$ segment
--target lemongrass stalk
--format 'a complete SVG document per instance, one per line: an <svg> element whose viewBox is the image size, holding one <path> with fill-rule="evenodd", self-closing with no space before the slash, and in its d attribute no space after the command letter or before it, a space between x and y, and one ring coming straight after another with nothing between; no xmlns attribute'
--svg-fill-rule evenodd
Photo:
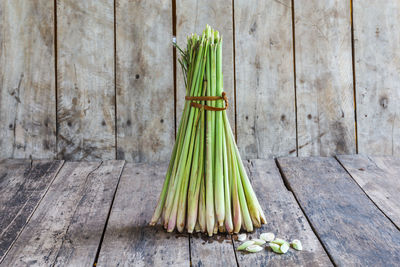
<svg viewBox="0 0 400 267"><path fill-rule="evenodd" d="M228 233L232 233L233 231L232 211L231 210L231 194L230 190L231 186L229 171L228 156L225 133L225 128L223 127L222 141L223 155L223 162L224 182L224 186L225 208L225 227ZM222 111L223 114L227 111Z"/></svg>
<svg viewBox="0 0 400 267"><path fill-rule="evenodd" d="M238 178L234 166L233 152L231 147L229 144L229 137L226 124L224 124L225 128L225 132L227 141L227 150L229 169L229 176L231 181L230 182L232 198L232 203L233 225L233 232L235 233L239 233L241 228L242 222L242 218L241 214L239 197L238 190Z"/></svg>
<svg viewBox="0 0 400 267"><path fill-rule="evenodd" d="M205 181L205 176L203 171L203 174L201 178L200 186L199 203L198 218L197 220L199 224L201 231L201 232L205 233L207 231L206 224L206 208Z"/></svg>
<svg viewBox="0 0 400 267"><path fill-rule="evenodd" d="M206 227L208 235L212 236L214 228L214 198L213 175L213 151L214 144L213 119L213 111L207 111L206 114L206 166L205 170L206 178L205 187L206 185ZM213 48L213 36L208 28L207 34L209 38L211 34L211 39L207 61L206 69L207 85L207 96L211 96L212 92L211 67L211 52L210 52ZM212 105L211 101L207 101L207 105Z"/></svg>
<svg viewBox="0 0 400 267"><path fill-rule="evenodd" d="M214 112L215 116L215 129L216 127L215 136L216 141L215 150L215 171L214 175L215 183L215 209L219 228L224 225L225 217L225 209L224 186L223 159L223 149L222 145L223 139L223 129L222 112L218 111ZM212 73L215 73L216 82L215 93L216 96L221 96L223 91L222 74L222 41L219 37L217 31L217 43L215 47L211 54L213 63ZM217 107L223 107L223 102L224 101L220 100L213 103Z"/></svg>
<svg viewBox="0 0 400 267"><path fill-rule="evenodd" d="M241 181L240 177L238 180L238 185L239 199L241 207L242 215L243 220L246 231L250 232L253 231L253 225L250 214L248 208L247 204L246 199ZM236 163L236 165L235 168L237 173L239 173L239 170Z"/></svg>

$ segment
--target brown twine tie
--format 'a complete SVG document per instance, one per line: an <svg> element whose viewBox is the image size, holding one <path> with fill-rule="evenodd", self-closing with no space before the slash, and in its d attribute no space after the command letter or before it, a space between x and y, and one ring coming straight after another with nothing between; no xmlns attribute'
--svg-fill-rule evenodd
<svg viewBox="0 0 400 267"><path fill-rule="evenodd" d="M204 108L205 110L214 111L222 111L227 109L229 104L228 102L228 98L225 92L222 92L222 96L201 96L197 97L193 96L185 96L185 100L188 101L209 101L224 100L225 104L225 106L221 108L217 107L213 107L206 105L199 104L199 103L192 102L189 104L193 107L201 109Z"/></svg>

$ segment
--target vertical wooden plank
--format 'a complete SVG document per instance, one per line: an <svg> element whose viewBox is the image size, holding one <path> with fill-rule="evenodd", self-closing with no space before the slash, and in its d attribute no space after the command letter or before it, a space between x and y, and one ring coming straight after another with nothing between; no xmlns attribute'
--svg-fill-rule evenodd
<svg viewBox="0 0 400 267"><path fill-rule="evenodd" d="M123 161L107 161L105 162L69 162L65 163L27 225L2 261L0 266L91 266L94 262L111 204L124 163Z"/></svg>
<svg viewBox="0 0 400 267"><path fill-rule="evenodd" d="M400 75L400 34L399 30L400 20L400 1L354 0L353 6L354 40L356 81L357 107L358 143L360 153L372 155L400 155Z"/></svg>
<svg viewBox="0 0 400 267"><path fill-rule="evenodd" d="M25 226L37 206L47 191L64 162L62 161L52 161L44 160L31 162L30 160L8 160L0 164L0 254L0 262L6 253Z"/></svg>
<svg viewBox="0 0 400 267"><path fill-rule="evenodd" d="M31 1L17 0L13 1L0 1L0 8L0 126L0 157L25 158L54 158L56 149L56 140L55 131L56 127L55 94L54 40L54 2L45 0Z"/></svg>
<svg viewBox="0 0 400 267"><path fill-rule="evenodd" d="M311 157L307 158L282 158L278 159L279 166L289 188L293 192L316 233L336 266L397 266L400 261L400 232L383 214L365 194L350 176L334 158L320 157Z"/></svg>
<svg viewBox="0 0 400 267"><path fill-rule="evenodd" d="M306 1L294 0L295 28L296 79L297 97L298 139L299 156L319 155L324 156L338 153L345 154L351 154L356 152L352 64L351 39L350 0L336 0L322 1L316 0Z"/></svg>
<svg viewBox="0 0 400 267"><path fill-rule="evenodd" d="M168 0L157 1L153 0L147 1L116 0L116 75L117 109L117 158L133 162L147 162L168 161L174 141L174 92L173 69L172 38L172 2Z"/></svg>
<svg viewBox="0 0 400 267"><path fill-rule="evenodd" d="M58 108L57 112L58 124L58 157L70 160L84 160L115 159L115 105L114 82L114 9L113 0L90 0L86 1L72 0L57 1L57 76Z"/></svg>
<svg viewBox="0 0 400 267"><path fill-rule="evenodd" d="M237 142L243 158L269 158L284 155L296 155L296 133L295 100L293 63L291 0L277 1L249 1L241 0L235 2L235 25L237 104Z"/></svg>
<svg viewBox="0 0 400 267"><path fill-rule="evenodd" d="M218 1L206 0L202 1L192 0L176 0L176 16L177 24L176 26L177 42L180 47L185 48L186 44L187 36L193 33L201 34L205 28L207 23L222 34L223 38L223 87L228 96L230 105L227 111L228 116L233 132L235 129L235 109L234 105L235 101L234 78L233 45L233 27L232 4L232 0L222 0ZM177 111L177 126L178 128L184 105L185 89L184 81L179 63L177 62ZM176 56L179 56L178 51Z"/></svg>
<svg viewBox="0 0 400 267"><path fill-rule="evenodd" d="M167 166L166 164L137 164L127 163L122 174L112 209L99 256L97 266L189 266L190 262L188 234L181 234L167 233L160 225L154 226L149 226L149 221L151 217L158 200Z"/></svg>

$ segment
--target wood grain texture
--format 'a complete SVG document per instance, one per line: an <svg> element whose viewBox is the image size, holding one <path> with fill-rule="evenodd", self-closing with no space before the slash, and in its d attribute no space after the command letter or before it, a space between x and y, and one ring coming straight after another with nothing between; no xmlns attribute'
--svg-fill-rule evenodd
<svg viewBox="0 0 400 267"><path fill-rule="evenodd" d="M172 42L172 2L167 0L157 1L153 0L147 1L116 0L116 66L117 114L117 158L127 160L131 162L156 162L169 160L174 141L174 86Z"/></svg>
<svg viewBox="0 0 400 267"><path fill-rule="evenodd" d="M291 0L281 1L249 1L241 0L235 2L235 29L237 118L237 140L240 151L243 158L271 158L275 156L290 155L296 155L296 133L295 100L293 59Z"/></svg>
<svg viewBox="0 0 400 267"><path fill-rule="evenodd" d="M287 190L274 160L250 160L246 165L254 189L256 193L261 206L263 207L267 220L267 224L255 230L255 232L249 235L253 238L259 238L261 233L272 232L278 237L290 241L294 239L299 239L302 243L303 247L303 251L296 251L291 249L284 255L275 254L270 248L260 253L250 254L237 251L239 266L333 266L329 258L321 244L313 232L305 217L291 192ZM241 242L235 241L236 248Z"/></svg>
<svg viewBox="0 0 400 267"><path fill-rule="evenodd" d="M189 243L187 235L167 233L160 225L153 227L148 225L150 220L161 190L165 173L168 165L164 164L153 165L147 164L136 164L128 163L124 168L114 202L99 256L97 266L189 266Z"/></svg>
<svg viewBox="0 0 400 267"><path fill-rule="evenodd" d="M54 37L54 5L53 1L42 0L34 1L12 0L14 1L1 1L0 6L0 126L0 158L54 158L56 150L56 138L55 134L56 124L55 98Z"/></svg>
<svg viewBox="0 0 400 267"><path fill-rule="evenodd" d="M211 266L215 267L234 266L238 266L236 259L235 252L231 235L225 235L220 233L209 238L206 234L196 233L191 235L190 242L190 246L191 262L192 266Z"/></svg>
<svg viewBox="0 0 400 267"><path fill-rule="evenodd" d="M296 1L294 3L295 27L296 79L297 105L298 149L300 156L311 156L315 155L324 156L336 154L354 154L356 149L352 64L351 39L350 2L346 0L337 0L321 1L317 0L307 1Z"/></svg>
<svg viewBox="0 0 400 267"><path fill-rule="evenodd" d="M197 0L176 0L176 32L177 44L182 48L186 47L187 36L193 33L201 34L208 23L213 28L219 31L223 38L223 57L222 61L223 81L223 89L227 94L229 101L229 107L227 111L228 118L233 131L235 130L235 109L234 105L235 101L234 78L233 39L233 27L232 4L232 0L222 0L218 1L206 0L201 1ZM177 60L177 86L176 93L177 99L176 103L177 123L178 128L184 105L185 89L184 80L179 62ZM179 56L179 51L176 55Z"/></svg>
<svg viewBox="0 0 400 267"><path fill-rule="evenodd" d="M15 266L28 265L47 266L51 265L62 266L90 266L94 263L95 257L105 225L106 220L117 185L119 176L124 165L124 161L107 161L102 163L74 162L67 162L62 168L27 225L2 262L0 266Z"/></svg>
<svg viewBox="0 0 400 267"><path fill-rule="evenodd" d="M313 158L279 158L278 162L284 177L290 189L294 194L327 251L333 260L335 265L344 266L397 266L400 261L400 232L369 199L355 182L334 158L327 158L315 157Z"/></svg>
<svg viewBox="0 0 400 267"><path fill-rule="evenodd" d="M59 170L63 164L63 161L45 161L17 160L5 160L0 163L0 254L0 262L8 250L21 232L48 189Z"/></svg>
<svg viewBox="0 0 400 267"><path fill-rule="evenodd" d="M384 157L370 157L363 155L342 155L336 157L363 190L371 199L397 226L400 230L400 200L399 196L400 188L400 158Z"/></svg>
<svg viewBox="0 0 400 267"><path fill-rule="evenodd" d="M72 0L57 1L57 74L58 108L57 112L58 124L58 157L69 160L86 160L115 159L115 101L114 78L114 5L113 0L90 0L86 1Z"/></svg>
<svg viewBox="0 0 400 267"><path fill-rule="evenodd" d="M372 155L400 155L400 73L400 33L398 29L400 24L400 1L378 1L370 0L362 1L358 0L353 2L354 44L355 56L357 106L358 144L360 153Z"/></svg>

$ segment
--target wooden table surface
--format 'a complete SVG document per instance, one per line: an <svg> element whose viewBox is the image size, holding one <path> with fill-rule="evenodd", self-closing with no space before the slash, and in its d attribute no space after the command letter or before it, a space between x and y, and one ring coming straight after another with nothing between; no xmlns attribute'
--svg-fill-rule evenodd
<svg viewBox="0 0 400 267"><path fill-rule="evenodd" d="M289 240L296 238L303 242L303 251L289 250L288 254L278 255L267 249L254 255L235 251L238 244L234 236L220 235L208 238L199 234L168 234L159 226L153 227L147 226L157 201L168 164L137 164L120 161L86 162L71 162L44 160L24 160L6 159L0 161L0 266L102 266L333 266L400 266L400 158L356 155L346 155L337 157L281 158L274 160L250 160L245 162L251 181L266 215L268 223L250 235L253 239L263 232L273 232L279 237Z"/></svg>

